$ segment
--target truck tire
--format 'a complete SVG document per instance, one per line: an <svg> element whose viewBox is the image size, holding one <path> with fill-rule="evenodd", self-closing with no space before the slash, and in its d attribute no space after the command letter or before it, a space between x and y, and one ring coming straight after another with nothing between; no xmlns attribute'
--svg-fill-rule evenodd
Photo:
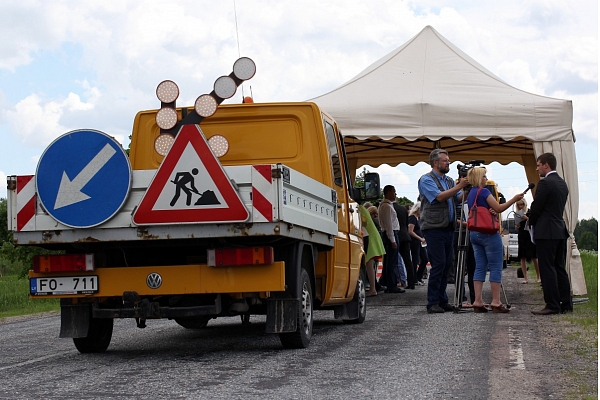
<svg viewBox="0 0 600 400"><path fill-rule="evenodd" d="M181 326L187 329L202 329L206 327L211 318L212 317L195 317L193 318L175 318L175 322Z"/></svg>
<svg viewBox="0 0 600 400"><path fill-rule="evenodd" d="M73 338L75 346L80 353L100 353L106 351L110 343L112 336L114 320L112 318L106 319L90 318L89 330L88 331L88 336L84 338Z"/></svg>
<svg viewBox="0 0 600 400"><path fill-rule="evenodd" d="M347 320L343 320L344 323L355 324L363 323L366 317L366 299L365 278L365 274L364 269L361 268L358 279L356 288L352 302L357 304L359 316L355 319Z"/></svg>
<svg viewBox="0 0 600 400"><path fill-rule="evenodd" d="M280 340L284 348L289 349L307 348L309 346L313 328L313 290L308 272L304 269L302 269L299 282L299 288L300 300L298 313L297 328L295 332L281 333L279 334Z"/></svg>

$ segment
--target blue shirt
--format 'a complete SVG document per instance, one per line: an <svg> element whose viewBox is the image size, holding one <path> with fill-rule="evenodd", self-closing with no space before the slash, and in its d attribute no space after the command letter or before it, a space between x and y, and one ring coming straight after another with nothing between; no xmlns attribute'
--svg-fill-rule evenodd
<svg viewBox="0 0 600 400"><path fill-rule="evenodd" d="M418 187L420 193L426 197L430 204L434 204L439 202L436 199L437 195L441 192L436 183L433 179L429 174L424 174L420 179ZM444 189L444 191L450 189L445 176L438 175L434 170L430 171L437 177L440 183ZM449 210L449 221L455 221L455 212L451 198L446 200ZM456 197L461 196L462 190L456 194Z"/></svg>
<svg viewBox="0 0 600 400"><path fill-rule="evenodd" d="M477 197L477 205L484 207L488 209L490 208L487 202L487 197L492 194L488 189L483 187ZM467 201L469 209L471 209L475 202L475 197L477 193L480 188L476 187L473 187L470 192L468 196Z"/></svg>

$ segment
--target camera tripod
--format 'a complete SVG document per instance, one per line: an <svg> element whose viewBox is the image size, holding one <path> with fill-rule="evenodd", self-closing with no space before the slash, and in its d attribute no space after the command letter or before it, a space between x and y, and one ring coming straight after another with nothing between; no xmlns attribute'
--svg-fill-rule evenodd
<svg viewBox="0 0 600 400"><path fill-rule="evenodd" d="M465 290L464 286L465 282L465 274L469 245L469 234L468 227L463 224L465 220L464 210L465 200L463 195L463 199L461 202L460 222L459 227L457 248L458 248L456 260L455 286L454 303L453 307L455 313L467 311L462 308L462 300Z"/></svg>

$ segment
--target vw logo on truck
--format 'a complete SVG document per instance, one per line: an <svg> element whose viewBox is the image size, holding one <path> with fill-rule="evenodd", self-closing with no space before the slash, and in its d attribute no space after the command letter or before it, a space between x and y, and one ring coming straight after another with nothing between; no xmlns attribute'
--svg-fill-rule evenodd
<svg viewBox="0 0 600 400"><path fill-rule="evenodd" d="M156 289L160 287L162 283L162 278L160 274L156 273L152 272L154 273L149 274L146 280L147 286L152 289Z"/></svg>

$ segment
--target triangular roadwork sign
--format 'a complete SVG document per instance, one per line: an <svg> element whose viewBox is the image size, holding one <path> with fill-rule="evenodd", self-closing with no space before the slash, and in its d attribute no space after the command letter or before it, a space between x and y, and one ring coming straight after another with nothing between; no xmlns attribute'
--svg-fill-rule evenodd
<svg viewBox="0 0 600 400"><path fill-rule="evenodd" d="M133 222L138 225L159 224L206 223L243 222L249 218L249 214L240 197L217 158L211 150L200 128L196 125L184 125L179 132L171 148L156 173L133 216Z"/></svg>

